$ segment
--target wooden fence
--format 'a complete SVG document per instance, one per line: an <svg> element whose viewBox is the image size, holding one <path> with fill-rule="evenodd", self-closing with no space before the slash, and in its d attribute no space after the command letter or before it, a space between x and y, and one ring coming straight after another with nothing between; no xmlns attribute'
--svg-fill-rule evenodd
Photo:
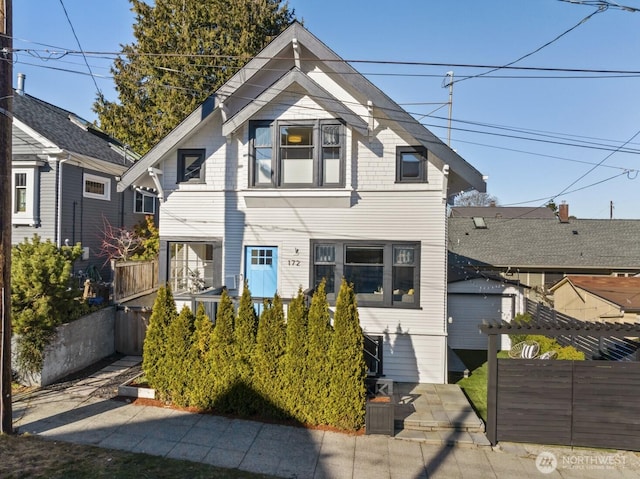
<svg viewBox="0 0 640 479"><path fill-rule="evenodd" d="M640 450L640 436L637 432L640 427L640 404L637 400L640 389L640 362L590 361L560 361L499 359L497 371L497 441L529 442L534 443Z"/></svg>
<svg viewBox="0 0 640 479"><path fill-rule="evenodd" d="M113 302L118 303L123 302L152 292L158 288L158 261L157 260L141 261L112 262L113 276Z"/></svg>

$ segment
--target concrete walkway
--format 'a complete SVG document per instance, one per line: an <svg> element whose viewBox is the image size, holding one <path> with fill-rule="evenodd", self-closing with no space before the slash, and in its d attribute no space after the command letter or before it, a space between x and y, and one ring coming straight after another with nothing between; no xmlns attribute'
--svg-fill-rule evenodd
<svg viewBox="0 0 640 479"><path fill-rule="evenodd" d="M17 399L14 403L14 427L21 433L36 434L48 439L189 460L288 478L397 478L401 479L444 478L509 478L513 477L598 478L603 477L640 478L640 458L636 453L509 444L501 444L498 448L449 446L445 443L433 444L426 439L421 441L374 435L358 436L183 412L168 408L135 405L128 402L81 394L82 390L71 387L64 390L43 390ZM104 370L93 376L103 378L114 372Z"/></svg>

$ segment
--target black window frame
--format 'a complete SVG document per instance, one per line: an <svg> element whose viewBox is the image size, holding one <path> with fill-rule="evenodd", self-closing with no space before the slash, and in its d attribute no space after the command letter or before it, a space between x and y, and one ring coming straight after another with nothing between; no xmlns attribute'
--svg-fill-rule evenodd
<svg viewBox="0 0 640 479"><path fill-rule="evenodd" d="M177 183L205 183L205 167L206 149L178 149L177 174ZM198 171L199 173L197 177L193 176L187 177L185 158L188 156L197 156L199 157L197 161L199 167Z"/></svg>
<svg viewBox="0 0 640 479"><path fill-rule="evenodd" d="M321 279L316 273L316 266L323 267L332 266L334 273L333 282L334 290L327 289L327 299L330 304L334 305L342 279L345 275L345 271L347 251L350 247L359 248L383 248L383 271L382 282L380 290L381 300L371 301L367 299L367 295L356 294L359 306L368 307L394 308L405 309L420 309L420 265L421 245L420 241L401 241L379 240L366 241L332 240L314 240L310 241L310 266L309 283L314 290ZM408 291L402 293L394 289L394 269L400 267L413 267L413 298L407 298ZM412 263L397 264L394 252L396 248L407 249L413 249ZM316 247L325 248L334 246L334 261L326 260L317 260Z"/></svg>
<svg viewBox="0 0 640 479"><path fill-rule="evenodd" d="M155 215L156 209L157 196L153 194L138 190L134 190L134 203L133 212L136 214ZM153 207L152 211L145 211L145 198L153 198ZM138 198L139 194L141 198L140 204L142 207L140 210L138 207L139 203Z"/></svg>
<svg viewBox="0 0 640 479"><path fill-rule="evenodd" d="M428 179L427 177L428 151L424 146L396 146L396 183L426 183ZM403 159L404 154L419 155L420 159L418 166L418 174L414 176L406 176Z"/></svg>
<svg viewBox="0 0 640 479"><path fill-rule="evenodd" d="M315 120L254 120L249 122L249 155L250 159L249 188L278 188L282 189L307 188L311 189L324 188L341 188L345 186L346 166L345 139L346 135L345 122L339 119L319 119ZM283 178L281 132L283 127L312 127L313 149L313 170L311 183L284 183ZM267 183L259 183L257 179L258 171L256 149L261 147L256 145L256 129L269 126L271 130L271 181ZM327 152L339 149L338 157L339 163L339 180L335 182L324 181L325 165L325 160L336 159L326 157ZM339 144L324 144L324 126L339 126Z"/></svg>

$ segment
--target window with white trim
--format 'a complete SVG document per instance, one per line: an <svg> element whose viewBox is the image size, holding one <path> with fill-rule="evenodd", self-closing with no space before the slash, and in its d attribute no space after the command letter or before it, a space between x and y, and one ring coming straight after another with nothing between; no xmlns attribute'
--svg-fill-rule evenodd
<svg viewBox="0 0 640 479"><path fill-rule="evenodd" d="M108 178L102 177L95 175L84 173L83 178L84 187L83 190L83 197L89 198L110 201L111 195L111 180Z"/></svg>
<svg viewBox="0 0 640 479"><path fill-rule="evenodd" d="M156 196L152 194L142 191L136 190L134 196L134 213L149 214L155 214Z"/></svg>
<svg viewBox="0 0 640 479"><path fill-rule="evenodd" d="M206 290L214 285L215 268L214 267L214 243L196 242L168 242L168 282L171 286L172 290L175 294L188 293L194 294Z"/></svg>
<svg viewBox="0 0 640 479"><path fill-rule="evenodd" d="M312 284L316 287L324 278L327 282L325 287L329 301L334 301L337 293L336 289L343 276L348 282L353 284L359 305L373 307L419 308L419 263L420 243L414 242L366 241L353 242L341 241L318 241L312 241Z"/></svg>
<svg viewBox="0 0 640 479"><path fill-rule="evenodd" d="M344 125L338 120L317 120L315 121L256 121L250 122L250 138L251 168L250 185L256 187L298 188L313 187L344 187Z"/></svg>
<svg viewBox="0 0 640 479"><path fill-rule="evenodd" d="M12 166L12 194L11 198L12 204L12 225L23 225L36 226L40 224L39 215L39 162L20 162L20 166Z"/></svg>

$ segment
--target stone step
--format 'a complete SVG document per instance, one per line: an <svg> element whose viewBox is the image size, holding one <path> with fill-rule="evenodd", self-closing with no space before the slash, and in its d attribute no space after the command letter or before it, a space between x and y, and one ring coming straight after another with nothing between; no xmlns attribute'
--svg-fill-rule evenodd
<svg viewBox="0 0 640 479"><path fill-rule="evenodd" d="M491 448L491 445L486 436L483 432L456 431L452 430L446 431L442 430L434 431L422 431L405 429L395 431L394 439L419 442L429 445L454 447L487 448Z"/></svg>

